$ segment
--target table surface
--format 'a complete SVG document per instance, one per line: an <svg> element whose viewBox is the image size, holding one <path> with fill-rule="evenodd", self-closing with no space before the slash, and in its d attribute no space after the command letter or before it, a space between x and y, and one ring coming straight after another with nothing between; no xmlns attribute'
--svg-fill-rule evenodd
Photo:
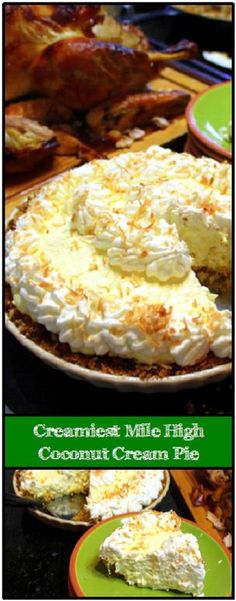
<svg viewBox="0 0 236 601"><path fill-rule="evenodd" d="M61 530L45 525L33 517L27 510L11 507L5 507L4 534L4 577L3 590L5 599L69 599L67 587L68 568L70 556L77 541L84 531L75 533ZM193 519L176 486L172 480L168 493L165 498L157 508L162 511L175 510L182 518ZM13 470L5 470L5 488L7 492L12 492L12 480Z"/></svg>

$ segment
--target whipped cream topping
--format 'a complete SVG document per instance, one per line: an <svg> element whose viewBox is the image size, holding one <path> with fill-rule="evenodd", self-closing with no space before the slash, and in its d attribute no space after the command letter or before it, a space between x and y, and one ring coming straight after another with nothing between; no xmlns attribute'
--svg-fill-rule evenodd
<svg viewBox="0 0 236 601"><path fill-rule="evenodd" d="M197 539L194 535L181 532L181 519L172 511L161 513L150 511L142 514L137 514L131 517L121 520L121 527L114 530L110 536L105 539L100 548L100 556L109 570L114 570L117 574L122 575L129 584L154 589L168 590L172 589L202 597L205 573L205 569L199 548Z"/></svg>
<svg viewBox="0 0 236 601"><path fill-rule="evenodd" d="M119 268L125 272L135 272L144 273L149 278L155 278L161 281L165 282L173 278L181 279L191 270L191 258L186 243L179 240L176 226L168 224L164 219L159 219L155 208L141 196L139 189L137 192L138 204L134 195L133 203L129 194L125 195L123 206L112 206L112 210L108 208L109 196L106 203L97 200L93 201L90 196L90 187L88 183L87 190L84 185L82 189L74 193L74 212L72 218L72 229L77 228L80 235L94 235L93 241L94 245L98 250L106 252L109 265Z"/></svg>
<svg viewBox="0 0 236 601"><path fill-rule="evenodd" d="M46 186L30 201L26 212L17 218L15 230L8 230L6 242L6 278L11 287L16 306L50 331L58 335L60 341L69 344L72 351L100 355L108 354L133 359L145 363L191 365L200 361L211 351L221 358L230 356L231 332L231 315L229 311L219 311L215 304L215 296L200 284L190 266L201 266L225 273L229 273L230 217L229 178L230 166L207 159L195 159L189 155L179 155L158 147L152 147L145 153L126 153L108 161L94 161L56 178Z"/></svg>
<svg viewBox="0 0 236 601"><path fill-rule="evenodd" d="M164 470L90 470L90 491L87 500L87 506L93 520L106 519L118 514L141 511L145 507L151 504L153 500L157 499L164 486Z"/></svg>
<svg viewBox="0 0 236 601"><path fill-rule="evenodd" d="M207 158L196 159L185 153L179 155L166 149L151 147L144 153L128 153L117 157L108 162L102 160L95 170L91 163L81 168L83 180L73 197L79 200L77 223L80 233L91 232L90 227L102 215L109 215L109 208L112 209L113 225L121 211L132 224L135 220L135 227L144 225L153 231L154 215L157 220L164 219L171 225L175 224L182 242L186 242L193 262L193 266L197 268L205 266L213 270L227 274L231 268L231 165L217 162ZM174 236L172 247L178 256L181 248L185 263L185 272L188 272L184 247L178 247ZM173 269L169 277L183 277L181 269L180 274ZM94 180L91 187L91 176ZM111 241L114 245L114 235Z"/></svg>
<svg viewBox="0 0 236 601"><path fill-rule="evenodd" d="M140 514L125 518L121 520L122 526L114 531L110 537L103 543L104 546L110 542L114 548L119 548L131 552L139 547L139 551L140 555L159 548L163 543L165 538L167 538L171 535L176 536L181 532L181 520L173 510L163 513L159 513L155 511L147 511Z"/></svg>

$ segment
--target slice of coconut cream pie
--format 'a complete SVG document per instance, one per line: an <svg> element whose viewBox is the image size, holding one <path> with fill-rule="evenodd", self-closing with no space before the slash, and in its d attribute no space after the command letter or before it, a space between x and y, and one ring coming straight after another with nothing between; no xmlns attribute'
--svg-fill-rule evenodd
<svg viewBox="0 0 236 601"><path fill-rule="evenodd" d="M159 590L171 590L180 591L187 594L191 594L196 597L203 596L205 569L203 560L201 556L197 539L193 534L181 532L181 519L172 511L161 513L150 511L141 514L137 514L122 520L122 526L116 529L102 544L100 548L100 557L106 566L108 571L124 577L128 584Z"/></svg>

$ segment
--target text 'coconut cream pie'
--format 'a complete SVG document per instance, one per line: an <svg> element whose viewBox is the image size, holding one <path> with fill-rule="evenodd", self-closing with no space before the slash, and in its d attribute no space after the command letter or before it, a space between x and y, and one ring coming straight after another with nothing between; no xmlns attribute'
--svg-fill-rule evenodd
<svg viewBox="0 0 236 601"><path fill-rule="evenodd" d="M146 587L156 590L178 591L198 597L203 595L203 590L205 574L205 569L197 539L193 534L181 532L181 519L172 511L161 513L153 511L149 511L142 514L138 514L122 519L122 526L113 531L111 535L107 537L100 547L100 557L106 566L108 572L123 576L127 583L139 587Z"/></svg>
<svg viewBox="0 0 236 601"><path fill-rule="evenodd" d="M144 152L123 154L109 160L97 160L59 176L40 189L28 203L26 210L14 220L13 227L7 231L6 279L11 289L14 305L20 312L45 328L72 352L89 356L112 357L134 360L138 364L192 366L199 364L210 354L223 361L231 355L231 313L227 310L219 311L216 306L216 296L203 285L207 282L212 290L226 287L230 277L231 212L230 197L231 173L229 165L206 158L197 159L187 154L178 154L156 146Z"/></svg>

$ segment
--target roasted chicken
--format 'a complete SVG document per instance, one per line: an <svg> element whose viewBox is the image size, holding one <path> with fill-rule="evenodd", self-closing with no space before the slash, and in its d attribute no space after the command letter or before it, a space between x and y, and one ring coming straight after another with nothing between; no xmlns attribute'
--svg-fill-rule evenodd
<svg viewBox="0 0 236 601"><path fill-rule="evenodd" d="M75 147L82 158L89 155L88 148L74 138L69 138L70 134L77 136L79 131L74 126L82 117L82 123L92 132L94 137L102 137L114 141L109 134L113 130L120 132L132 128L146 126L154 116L172 117L183 111L189 99L189 95L183 91L172 91L154 92L146 90L146 84L158 74L166 61L189 58L196 54L196 45L185 40L163 52L149 50L148 41L140 30L132 25L122 24L106 13L104 7L99 4L56 4L10 4L5 6L6 26L6 98L7 102L23 97L19 102L7 106L6 115L18 117L18 129L20 126L19 119L28 119L52 126L60 141L60 130L69 123L67 146L66 152L71 152ZM25 96L33 93L41 97L24 100ZM24 169L24 164L18 160L17 167Z"/></svg>
<svg viewBox="0 0 236 601"><path fill-rule="evenodd" d="M85 110L111 98L118 97L122 89L122 97L143 88L145 84L157 75L163 62L172 58L185 57L191 55L195 47L187 41L184 47L183 42L170 53L155 52L150 54L137 50L129 49L122 46L92 39L83 39L71 38L67 40L63 40L48 47L36 57L32 67L32 89L48 96L56 97L61 101L63 98L66 105L77 110Z"/></svg>
<svg viewBox="0 0 236 601"><path fill-rule="evenodd" d="M148 43L144 35L138 28L131 25L122 25L112 17L106 13L101 4L56 4L13 4L5 5L6 70L6 101L26 95L34 90L34 61L40 57L41 52L53 46L50 52L58 59L60 51L66 51L66 58L69 59L70 52L73 47L70 40L94 39L100 42L108 41L116 43L128 48L134 48L148 50ZM73 74L70 69L70 76L69 87L73 87ZM73 61L76 57L76 48L72 53ZM64 41L65 45L60 45L57 51L57 44Z"/></svg>
<svg viewBox="0 0 236 601"><path fill-rule="evenodd" d="M159 52L147 53L143 35L139 31L135 36L132 26L123 26L111 17L106 15L100 5L29 5L7 5L6 10L6 100L12 99L30 92L38 92L46 96L52 96L65 105L77 110L86 110L110 98L120 96L121 90L123 96L139 90L157 74L163 61L192 56L196 50L195 45L188 42L182 43L164 53Z"/></svg>

